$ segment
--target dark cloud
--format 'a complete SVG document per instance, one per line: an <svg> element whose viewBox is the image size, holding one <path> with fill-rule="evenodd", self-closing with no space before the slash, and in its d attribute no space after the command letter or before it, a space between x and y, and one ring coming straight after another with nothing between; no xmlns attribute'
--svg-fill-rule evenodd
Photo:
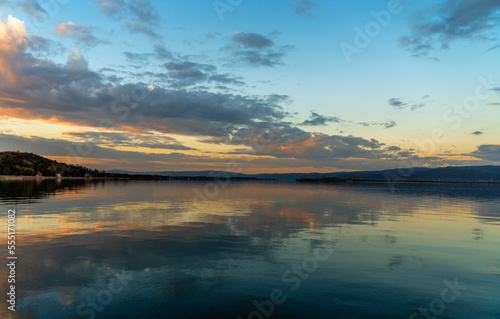
<svg viewBox="0 0 500 319"><path fill-rule="evenodd" d="M209 73L213 73L216 71L216 67L212 65L206 64L201 64L188 61L182 61L178 62L173 62L165 63L164 65L169 72L169 75L174 79L178 80L176 87L177 86L183 86L192 85L197 83L207 81Z"/></svg>
<svg viewBox="0 0 500 319"><path fill-rule="evenodd" d="M408 104L403 102L402 103L401 99L397 98L392 98L388 100L389 104L394 107L400 109L406 106Z"/></svg>
<svg viewBox="0 0 500 319"><path fill-rule="evenodd" d="M214 65L197 63L183 60L176 59L163 65L168 71L168 75L171 80L170 85L176 88L186 87L211 82L221 85L243 85L244 83L241 79L228 74L221 74L217 73L217 69Z"/></svg>
<svg viewBox="0 0 500 319"><path fill-rule="evenodd" d="M294 10L298 15L302 15L311 16L313 11L318 5L316 2L307 0L291 0L290 2Z"/></svg>
<svg viewBox="0 0 500 319"><path fill-rule="evenodd" d="M483 160L495 162L500 162L500 145L488 144L484 144L479 146L478 146L477 150L471 153L470 155L477 157Z"/></svg>
<svg viewBox="0 0 500 319"><path fill-rule="evenodd" d="M358 123L366 127L371 126L375 126L373 125L379 126L383 126L387 129L392 128L397 126L397 123L394 121L390 120L386 122L373 122L375 121L369 122L360 122Z"/></svg>
<svg viewBox="0 0 500 319"><path fill-rule="evenodd" d="M125 25L128 30L133 33L140 33L144 34L153 39L160 39L163 37L162 36L155 32L154 32L152 28L143 24L133 21L129 21L125 22Z"/></svg>
<svg viewBox="0 0 500 319"><path fill-rule="evenodd" d="M88 47L92 47L96 46L100 44L109 44L110 42L106 40L101 39L94 35L95 29L92 25L80 25L75 23L71 22L65 23L61 23L56 26L56 33L63 37L71 38L80 43Z"/></svg>
<svg viewBox="0 0 500 319"><path fill-rule="evenodd" d="M259 34L253 33L245 33L241 32L234 35L233 34L232 41L240 44L244 47L250 49L262 49L275 46L275 44L273 41Z"/></svg>
<svg viewBox="0 0 500 319"><path fill-rule="evenodd" d="M386 122L382 124L386 129L391 128L397 126L397 123L394 121L388 121L390 122Z"/></svg>
<svg viewBox="0 0 500 319"><path fill-rule="evenodd" d="M230 52L232 56L232 62L236 64L241 63L247 64L258 67L260 66L269 67L274 67L278 65L282 65L284 57L293 49L293 46L278 46L270 39L262 35L254 33L237 33L231 38L231 42L221 49L224 51Z"/></svg>
<svg viewBox="0 0 500 319"><path fill-rule="evenodd" d="M214 74L209 77L209 81L217 82L217 83L229 85L244 85L245 83L239 77L235 77L231 75L227 74Z"/></svg>
<svg viewBox="0 0 500 319"><path fill-rule="evenodd" d="M158 45L156 46L155 47L155 53L157 58L161 60L170 60L174 58L174 57L173 53L168 50L165 47Z"/></svg>
<svg viewBox="0 0 500 319"><path fill-rule="evenodd" d="M101 11L105 16L114 20L122 22L125 28L126 28L131 32L144 34L153 39L160 39L163 37L155 32L154 28L160 24L160 18L158 13L154 6L151 4L150 0L96 0L96 2Z"/></svg>
<svg viewBox="0 0 500 319"><path fill-rule="evenodd" d="M344 121L337 117L334 117L321 115L315 112L311 111L311 114L308 120L306 120L300 124L298 125L311 126L323 126L327 125L327 123L331 122L336 123L340 123Z"/></svg>
<svg viewBox="0 0 500 319"><path fill-rule="evenodd" d="M401 110L404 109L408 108L412 111L414 111L426 105L426 103L422 101L425 100L429 97L428 96L424 96L420 102L415 103L403 102L401 99L397 98L390 98L388 101L389 105L393 106L393 107Z"/></svg>
<svg viewBox="0 0 500 319"><path fill-rule="evenodd" d="M500 21L500 2L496 0L477 0L473 1L463 0L448 0L446 1L433 3L431 8L426 8L426 10L416 15L409 23L411 34L400 38L400 44L417 57L426 56L439 45L443 49L447 49L452 42L464 39L472 41L482 40L495 43L497 46L499 40L496 36L493 31Z"/></svg>
<svg viewBox="0 0 500 319"><path fill-rule="evenodd" d="M143 64L148 62L151 56L152 55L147 53L143 54L136 53L125 51L123 53L128 61L132 63L136 63Z"/></svg>
<svg viewBox="0 0 500 319"><path fill-rule="evenodd" d="M481 131L483 130L477 130L479 131L475 131L470 134L477 135L481 135L485 133Z"/></svg>

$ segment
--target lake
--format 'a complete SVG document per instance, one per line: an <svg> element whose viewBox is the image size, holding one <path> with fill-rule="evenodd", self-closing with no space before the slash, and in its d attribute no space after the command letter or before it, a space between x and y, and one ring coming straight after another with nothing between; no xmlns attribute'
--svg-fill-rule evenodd
<svg viewBox="0 0 500 319"><path fill-rule="evenodd" d="M8 309L9 304L5 300L0 309L1 318L251 318L500 318L500 185L476 184L396 184L393 189L383 183L306 184L278 182L247 182L213 183L190 181L0 181L0 194L3 264L0 268L2 296L9 298L7 247L7 214L10 209L16 212L15 312Z"/></svg>

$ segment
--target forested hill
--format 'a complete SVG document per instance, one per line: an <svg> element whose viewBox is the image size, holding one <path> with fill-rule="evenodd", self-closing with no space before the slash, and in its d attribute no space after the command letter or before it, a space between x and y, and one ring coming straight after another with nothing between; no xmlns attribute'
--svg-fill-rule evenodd
<svg viewBox="0 0 500 319"><path fill-rule="evenodd" d="M71 165L57 162L32 153L16 152L0 152L0 175L29 176L34 176L39 172L45 176L54 176L58 173L63 176L78 177L82 177L88 173L94 176L101 176L105 173L78 165Z"/></svg>

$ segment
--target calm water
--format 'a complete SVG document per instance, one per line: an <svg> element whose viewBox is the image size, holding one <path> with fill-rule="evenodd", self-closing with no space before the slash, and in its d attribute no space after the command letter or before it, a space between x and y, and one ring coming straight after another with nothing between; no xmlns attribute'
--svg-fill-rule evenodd
<svg viewBox="0 0 500 319"><path fill-rule="evenodd" d="M17 209L16 313L9 311L4 300L0 309L0 318L352 318L500 318L500 185L398 184L393 192L384 184L317 185L265 182L232 182L222 189L195 182L58 182L54 181L12 182L0 182L1 233L7 228L7 209ZM5 299L7 291L6 236L2 235L1 292ZM205 202L201 194L210 191L212 199Z"/></svg>

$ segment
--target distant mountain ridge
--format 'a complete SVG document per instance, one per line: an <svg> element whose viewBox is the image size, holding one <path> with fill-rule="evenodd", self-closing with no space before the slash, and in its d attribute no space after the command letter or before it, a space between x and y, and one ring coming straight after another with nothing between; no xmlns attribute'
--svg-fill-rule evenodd
<svg viewBox="0 0 500 319"><path fill-rule="evenodd" d="M434 168L424 168L420 167L401 170L399 169L391 169L376 171L341 172L327 173L298 173L248 174L236 173L221 171L172 171L150 172L134 172L115 170L110 171L111 173L128 174L161 175L159 176L200 176L221 177L225 176L238 177L250 177L264 179L293 180L305 178L318 179L328 177L336 177L346 179L369 180L379 180L383 181L392 180L445 181L500 181L500 166L489 165L487 166L454 166Z"/></svg>

